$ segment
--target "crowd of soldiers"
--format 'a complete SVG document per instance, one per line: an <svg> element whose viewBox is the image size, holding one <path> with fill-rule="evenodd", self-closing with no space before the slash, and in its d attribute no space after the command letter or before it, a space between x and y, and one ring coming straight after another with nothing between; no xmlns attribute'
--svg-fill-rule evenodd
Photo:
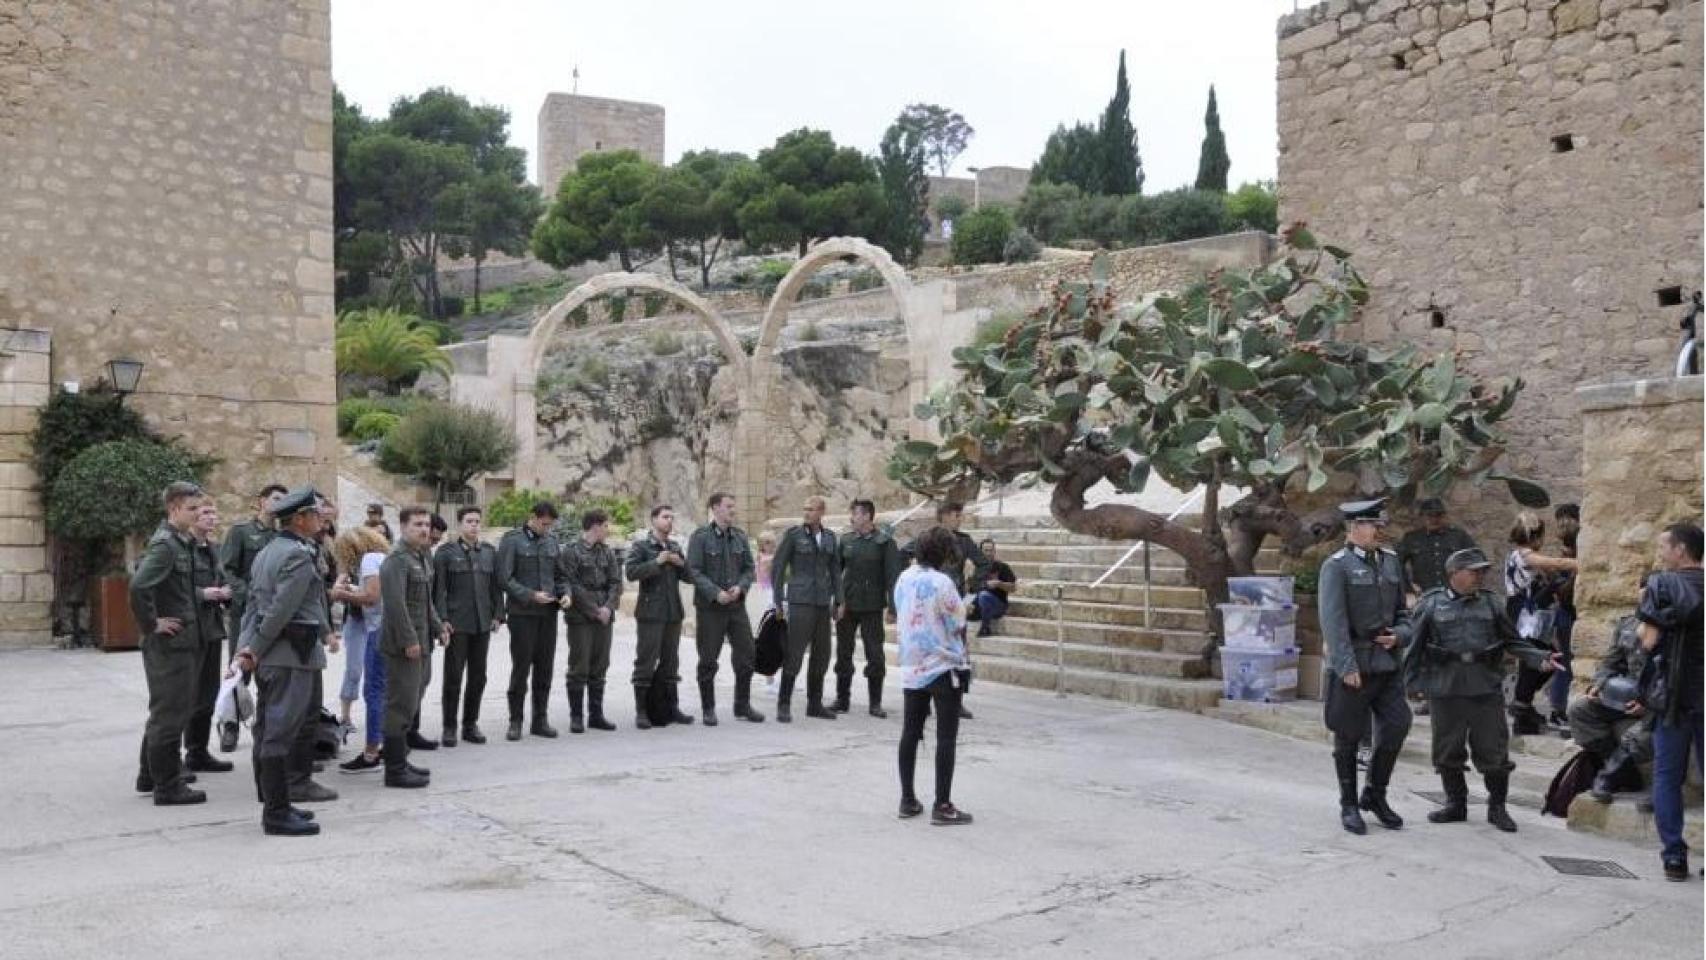
<svg viewBox="0 0 1706 960"><path fill-rule="evenodd" d="M752 543L735 521L735 498L719 492L706 503L710 519L680 543L671 505L657 505L622 559L609 543L609 517L593 509L580 515L580 536L558 534L558 508L543 500L494 547L480 539L480 508L462 508L457 538L440 545L446 524L424 508L405 507L376 576L377 594L352 584L357 570L335 571L328 544L332 505L313 489L264 488L254 518L233 527L216 555L212 535L219 519L210 499L194 484L176 483L162 494L166 519L150 539L131 586L151 701L137 785L160 806L205 802L205 792L190 787L199 773L234 769L208 749L221 671L221 640L230 637L229 678L255 679L254 774L265 833L310 836L320 828L303 804L336 799L337 793L312 779L326 655L341 649L332 625L335 602L368 624L369 750L342 766L349 773L383 767L386 786L416 789L430 784L430 771L412 762L411 752L487 741L478 724L492 632L507 624L511 652L506 739L516 741L527 735L556 738L549 717L560 613L566 622L569 730L613 731L604 700L613 628L625 582L635 583L636 653L631 676L637 728L695 722L679 705L680 642L685 613L680 587L691 588L695 613L699 722L718 726L715 681L725 645L734 677L733 717L757 724L766 718L751 702L756 646L746 600L760 577ZM893 622L893 586L905 563L905 549L876 524L873 502L853 501L850 530L841 537L823 526L824 500L807 500L802 522L781 535L766 581L785 629L775 719L791 723L793 692L804 667L806 716L831 720L850 709L856 641L863 641L869 714L884 719L885 621ZM958 544L956 582L1004 596L1013 580L985 584L990 562L959 526L961 507L945 503L937 513ZM433 649L444 648L441 737L433 741L420 733L420 705L431 682ZM836 634L834 700L824 700L832 623ZM238 730L234 721L221 731L221 750L235 750Z"/></svg>
<svg viewBox="0 0 1706 960"><path fill-rule="evenodd" d="M1388 783L1413 720L1406 692L1425 698L1431 720L1432 762L1443 783L1445 802L1427 816L1435 824L1467 820L1469 761L1481 773L1487 796L1487 822L1505 833L1518 830L1507 809L1511 771L1504 685L1507 656L1540 675L1563 669L1565 652L1518 595L1505 602L1483 586L1490 560L1463 533L1436 521L1427 525L1427 537L1449 541L1454 549L1442 557L1417 552L1409 539L1399 552L1381 545L1385 500L1343 503L1347 542L1321 566L1317 600L1327 656L1324 717L1332 736L1342 827L1351 834L1366 834L1365 811L1390 830L1405 823L1386 798ZM1681 788L1690 750L1699 762L1701 711L1701 528L1690 523L1669 526L1658 538L1658 570L1645 581L1637 610L1620 625L1612 651L1584 695L1568 710L1579 734L1592 734L1584 749L1611 754L1592 787L1596 800L1609 801L1617 771L1633 762L1643 740L1623 737L1644 718L1652 720L1652 738L1667 746L1655 768L1652 801L1667 879L1687 879L1686 845L1682 844ZM1511 539L1522 548L1533 545L1534 520L1521 517ZM1359 794L1358 745L1372 735L1366 783ZM1405 588L1419 578L1435 583L1411 604ZM1507 573L1531 561L1521 556L1507 564ZM1612 679L1623 681L1614 696Z"/></svg>

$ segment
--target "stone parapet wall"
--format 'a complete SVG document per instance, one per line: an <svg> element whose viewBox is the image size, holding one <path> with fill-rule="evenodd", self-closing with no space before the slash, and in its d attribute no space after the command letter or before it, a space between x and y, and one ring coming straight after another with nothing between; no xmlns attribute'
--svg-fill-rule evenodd
<svg viewBox="0 0 1706 960"><path fill-rule="evenodd" d="M1458 351L1463 369L1491 380L1520 375L1528 385L1504 426L1510 442L1506 466L1545 484L1559 502L1581 496L1584 427L1574 391L1579 384L1665 375L1673 365L1681 308L1661 306L1658 290L1691 293L1701 285L1702 6L1699 0L1333 0L1280 19L1278 33L1279 192L1282 222L1307 221L1318 237L1351 250L1373 293L1363 321L1345 334L1375 342L1413 342L1432 352ZM1515 507L1505 496L1466 497L1455 505L1488 544L1501 543Z"/></svg>
<svg viewBox="0 0 1706 960"><path fill-rule="evenodd" d="M1702 377L1650 380L1583 387L1574 396L1581 413L1583 500L1583 526L1578 545L1582 563L1575 598L1581 615L1572 642L1576 651L1591 658L1604 653L1615 618L1632 611L1640 575L1654 567L1657 536L1668 524L1681 521L1701 522L1702 499L1706 494L1706 471L1702 467L1703 401Z"/></svg>

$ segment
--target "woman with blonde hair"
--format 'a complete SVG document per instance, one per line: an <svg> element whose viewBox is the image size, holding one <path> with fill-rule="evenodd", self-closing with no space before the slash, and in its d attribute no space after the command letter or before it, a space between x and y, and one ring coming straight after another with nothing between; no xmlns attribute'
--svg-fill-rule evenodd
<svg viewBox="0 0 1706 960"><path fill-rule="evenodd" d="M374 609L379 599L378 578L363 581L360 587L351 585L351 572L360 571L363 557L376 553L382 558L389 550L389 545L382 533L374 527L358 526L342 531L334 540L331 548L339 576L329 592L331 600L346 604L342 628L345 663L340 694L340 722L346 733L354 728L351 717L352 706L360 692L363 677L367 637L375 631L370 629L368 611Z"/></svg>
<svg viewBox="0 0 1706 960"><path fill-rule="evenodd" d="M1546 530L1545 522L1533 512L1523 511L1518 514L1509 535L1511 549L1505 558L1504 577L1507 612L1524 637L1557 647L1550 627L1559 579L1577 570L1577 559L1542 553ZM1547 672L1520 665L1510 711L1513 719L1512 732L1521 735L1539 734L1542 729L1541 717L1532 704L1534 696L1549 680ZM1556 721L1567 729L1567 723L1559 716Z"/></svg>

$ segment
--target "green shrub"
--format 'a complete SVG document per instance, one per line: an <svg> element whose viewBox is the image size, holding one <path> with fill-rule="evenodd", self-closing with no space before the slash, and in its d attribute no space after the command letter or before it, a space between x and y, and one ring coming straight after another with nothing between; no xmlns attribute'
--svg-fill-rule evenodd
<svg viewBox="0 0 1706 960"><path fill-rule="evenodd" d="M643 318L653 318L660 314L669 298L662 294L652 293L642 295Z"/></svg>
<svg viewBox="0 0 1706 960"><path fill-rule="evenodd" d="M582 379L601 388L608 385L610 378L610 370L608 362L601 356L594 354L587 354L581 358L578 364L578 372Z"/></svg>
<svg viewBox="0 0 1706 960"><path fill-rule="evenodd" d="M30 435L33 464L41 490L51 492L61 471L78 455L96 445L119 440L158 439L136 411L123 405L123 397L104 384L80 392L56 391L40 412L35 430Z"/></svg>
<svg viewBox="0 0 1706 960"><path fill-rule="evenodd" d="M508 491L492 499L484 508L484 523L490 527L512 528L522 526L530 515L533 504L540 501L547 501L556 506L561 514L563 510L563 500L560 494L536 489L520 488Z"/></svg>
<svg viewBox="0 0 1706 960"><path fill-rule="evenodd" d="M609 322L613 324L619 324L625 321L628 304L628 299L624 296L607 297Z"/></svg>
<svg viewBox="0 0 1706 960"><path fill-rule="evenodd" d="M882 286L884 281L881 275L874 270L866 270L857 271L849 280L849 292L860 292Z"/></svg>
<svg viewBox="0 0 1706 960"><path fill-rule="evenodd" d="M680 353L684 348L684 342L680 336L669 331L655 331L647 337L647 343L650 350L655 356L667 356Z"/></svg>
<svg viewBox="0 0 1706 960"><path fill-rule="evenodd" d="M381 469L394 474L416 477L447 492L462 491L473 476L507 467L515 456L517 442L508 421L494 412L466 405L433 401L423 403L405 416L381 443L376 460Z"/></svg>
<svg viewBox="0 0 1706 960"><path fill-rule="evenodd" d="M595 509L602 510L608 517L613 538L621 539L634 530L637 505L633 498L603 495L585 497L576 501L560 511L559 528L566 536L571 533L578 535L581 528L581 517L587 512Z"/></svg>
<svg viewBox="0 0 1706 960"><path fill-rule="evenodd" d="M818 325L815 321L808 321L798 330L797 339L800 342L815 342L822 339L822 333Z"/></svg>
<svg viewBox="0 0 1706 960"><path fill-rule="evenodd" d="M949 194L938 198L934 205L938 219L956 222L970 209L970 203L962 196L955 194Z"/></svg>
<svg viewBox="0 0 1706 960"><path fill-rule="evenodd" d="M380 410L375 410L364 414L357 420L351 432L352 438L361 443L383 439L393 431L401 421L401 417L396 414Z"/></svg>
<svg viewBox="0 0 1706 960"><path fill-rule="evenodd" d="M127 439L97 444L81 452L61 469L48 495L46 518L48 529L57 536L80 541L114 540L153 530L162 521L161 491L175 481L201 482L205 472L187 452L164 443L141 439Z"/></svg>
<svg viewBox="0 0 1706 960"><path fill-rule="evenodd" d="M366 397L352 397L340 401L337 407L337 431L339 436L346 437L353 435L357 422L363 417L371 413L378 412L381 408L374 399Z"/></svg>
<svg viewBox="0 0 1706 960"><path fill-rule="evenodd" d="M1167 243L1216 235L1226 231L1225 195L1216 192L1179 189L1155 195L1150 201L1154 228L1151 242Z"/></svg>
<svg viewBox="0 0 1706 960"><path fill-rule="evenodd" d="M1003 248L1003 261L1007 263L1033 262L1041 257L1041 245L1029 231L1020 227L1013 230Z"/></svg>
<svg viewBox="0 0 1706 960"><path fill-rule="evenodd" d="M1272 233L1278 230L1278 212L1277 197L1272 182L1245 183L1225 198L1225 211L1227 226L1231 229L1243 229L1260 230Z"/></svg>
<svg viewBox="0 0 1706 960"><path fill-rule="evenodd" d="M953 263L965 265L1001 262L1003 250L1014 226L1012 215L1003 207L996 205L985 205L963 216L955 225L951 245Z"/></svg>
<svg viewBox="0 0 1706 960"><path fill-rule="evenodd" d="M1082 193L1076 185L1042 182L1030 184L1021 198L1016 213L1016 222L1046 243L1060 243L1081 237L1078 222Z"/></svg>
<svg viewBox="0 0 1706 960"><path fill-rule="evenodd" d="M756 287L767 295L773 293L793 267L793 263L785 260L765 260L759 264L753 274L753 282Z"/></svg>

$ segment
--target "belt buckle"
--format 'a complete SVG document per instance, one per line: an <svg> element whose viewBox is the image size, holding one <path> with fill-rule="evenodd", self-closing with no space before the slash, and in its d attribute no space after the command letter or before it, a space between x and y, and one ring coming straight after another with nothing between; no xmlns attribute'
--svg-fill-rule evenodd
<svg viewBox="0 0 1706 960"><path fill-rule="evenodd" d="M1472 663L1476 660L1476 655L1470 652L1462 652L1459 654L1460 662L1467 664Z"/></svg>

